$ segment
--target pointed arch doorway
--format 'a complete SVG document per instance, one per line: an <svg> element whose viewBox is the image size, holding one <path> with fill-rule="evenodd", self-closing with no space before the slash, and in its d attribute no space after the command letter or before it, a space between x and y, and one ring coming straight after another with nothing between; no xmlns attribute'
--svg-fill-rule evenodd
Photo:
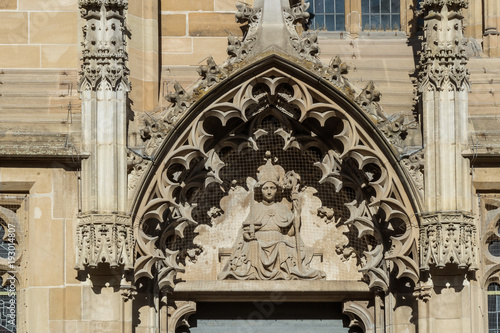
<svg viewBox="0 0 500 333"><path fill-rule="evenodd" d="M397 325L397 316L408 325L417 308L414 302L399 304L395 292L410 295L418 278L416 240L418 227L414 212L417 208L417 199L390 147L370 119L353 101L352 91L340 89L309 71L277 54L272 54L217 85L177 118L155 155L156 162L147 170L136 196L135 207L135 234L137 245L135 272L137 284L157 300L157 324L172 332L189 322L189 316L197 312L198 305L210 310L218 305L244 309L254 302L269 302L273 293L278 292L287 299L283 306L293 313L293 303L309 304L310 314L320 313L311 309L329 304L341 311L329 313L322 321L335 315L343 327L342 313L350 319L346 325L370 333L376 326ZM313 320L296 315L278 323L290 324L297 320ZM208 311L193 316L200 324ZM264 186L276 187L267 199ZM138 313L147 301L136 302ZM391 308L395 318L384 312L383 308Z"/></svg>

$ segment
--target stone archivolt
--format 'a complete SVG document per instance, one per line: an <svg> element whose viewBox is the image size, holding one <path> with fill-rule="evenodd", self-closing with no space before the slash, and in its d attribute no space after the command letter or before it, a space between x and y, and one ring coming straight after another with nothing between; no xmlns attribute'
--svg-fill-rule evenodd
<svg viewBox="0 0 500 333"><path fill-rule="evenodd" d="M356 260L358 268L371 288L387 290L391 276L395 278L408 277L416 283L418 276L415 224L410 218L409 204L396 175L375 143L351 115L318 91L278 69L270 69L231 89L191 118L189 127L177 133L175 141L168 140L170 147L163 157L138 212L136 222L137 258L135 265L136 279L157 277L161 289L173 288L179 279L178 274L193 265L209 244L196 242L196 238L216 227L217 223L234 213L228 208L233 197L246 198L251 188L246 179L255 173L265 150L271 150L285 170L294 170L300 174L306 190L299 192L303 199L310 199L308 213L313 210L321 222L324 216L335 215L335 228L345 228L348 237L336 244L339 256L346 255ZM304 161L300 170L293 167L293 162ZM332 203L331 197L339 197L337 205Z"/></svg>

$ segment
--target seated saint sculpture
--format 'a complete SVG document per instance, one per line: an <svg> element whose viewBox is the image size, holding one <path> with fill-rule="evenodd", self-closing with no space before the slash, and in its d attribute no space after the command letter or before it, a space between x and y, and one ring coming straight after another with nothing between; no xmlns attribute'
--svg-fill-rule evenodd
<svg viewBox="0 0 500 333"><path fill-rule="evenodd" d="M308 267L312 258L311 254L307 254L300 236L300 218L301 210L298 192L300 176L291 171L285 175L284 170L281 166L272 164L269 152L266 152L267 162L258 169L257 177L258 181L254 188L254 197L251 201L250 213L243 223L237 238L233 252L223 270L219 275L219 279L258 280L325 279L325 273ZM282 192L284 186L291 189L292 209L287 205L276 200Z"/></svg>

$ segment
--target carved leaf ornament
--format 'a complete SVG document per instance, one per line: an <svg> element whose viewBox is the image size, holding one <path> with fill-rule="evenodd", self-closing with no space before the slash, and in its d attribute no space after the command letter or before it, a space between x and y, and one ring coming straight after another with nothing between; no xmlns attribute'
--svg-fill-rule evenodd
<svg viewBox="0 0 500 333"><path fill-rule="evenodd" d="M315 188L323 206L317 206L318 214L334 211L337 225L347 226L353 242L346 245L355 254L359 269L371 288L387 290L391 278L409 278L416 282L418 278L416 239L417 234L408 198L394 170L369 134L352 115L319 91L279 69L270 68L230 88L201 111L186 110L179 122L189 116L189 123L178 127L165 138L163 153L139 206L135 227L136 248L135 279L157 277L161 289L173 288L178 281L177 273L184 271L187 261L194 262L204 248L194 241L196 225L212 226L212 218L226 213L219 204L221 199L237 186L250 190L249 177L256 174L258 166L262 165L265 151L270 151L286 171L293 170L301 175L301 185Z"/></svg>

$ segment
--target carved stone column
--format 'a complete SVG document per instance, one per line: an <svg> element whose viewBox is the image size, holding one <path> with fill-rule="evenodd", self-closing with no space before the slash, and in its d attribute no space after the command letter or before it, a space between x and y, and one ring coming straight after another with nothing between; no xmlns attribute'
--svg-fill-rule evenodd
<svg viewBox="0 0 500 333"><path fill-rule="evenodd" d="M424 21L424 40L419 69L419 89L423 114L425 153L424 158L425 212L420 217L420 264L421 276L420 286L431 286L429 291L421 294L422 300L419 305L419 327L425 332L433 326L436 332L441 328L446 331L461 332L471 332L471 318L480 317L479 309L472 306L470 300L477 287L477 282L470 278L471 273L477 269L476 240L476 227L475 218L472 212L472 189L469 161L461 155L467 144L468 97L469 85L468 72L466 68L465 41L463 34L463 17L461 11L468 5L466 0L424 0L420 2Z"/></svg>
<svg viewBox="0 0 500 333"><path fill-rule="evenodd" d="M79 4L85 24L83 28L84 37L81 79L79 85L82 102L82 134L85 150L91 156L82 162L82 209L77 229L78 254L76 269L96 268L100 263L109 264L111 268L131 270L133 266L132 257L133 238L130 215L126 213L127 197L127 183L126 112L127 94L130 89L128 78L129 71L125 65L128 56L125 51L126 41L125 13L127 6L127 0L80 0Z"/></svg>
<svg viewBox="0 0 500 333"><path fill-rule="evenodd" d="M463 31L461 9L467 5L464 0L426 0L421 2L425 23L423 48L419 68L419 88L423 110L425 153L425 205L428 213L422 216L421 235L421 269L428 270L431 266L442 267L450 263L456 263L459 267L472 270L476 269L474 253L470 247L474 245L476 229L472 212L472 192L469 163L461 154L467 144L468 93L469 87L468 72L466 68L465 41ZM436 248L435 244L448 244Z"/></svg>
<svg viewBox="0 0 500 333"><path fill-rule="evenodd" d="M500 56L500 5L498 0L484 0L484 33L483 37L484 47L484 51L491 57L496 57Z"/></svg>

